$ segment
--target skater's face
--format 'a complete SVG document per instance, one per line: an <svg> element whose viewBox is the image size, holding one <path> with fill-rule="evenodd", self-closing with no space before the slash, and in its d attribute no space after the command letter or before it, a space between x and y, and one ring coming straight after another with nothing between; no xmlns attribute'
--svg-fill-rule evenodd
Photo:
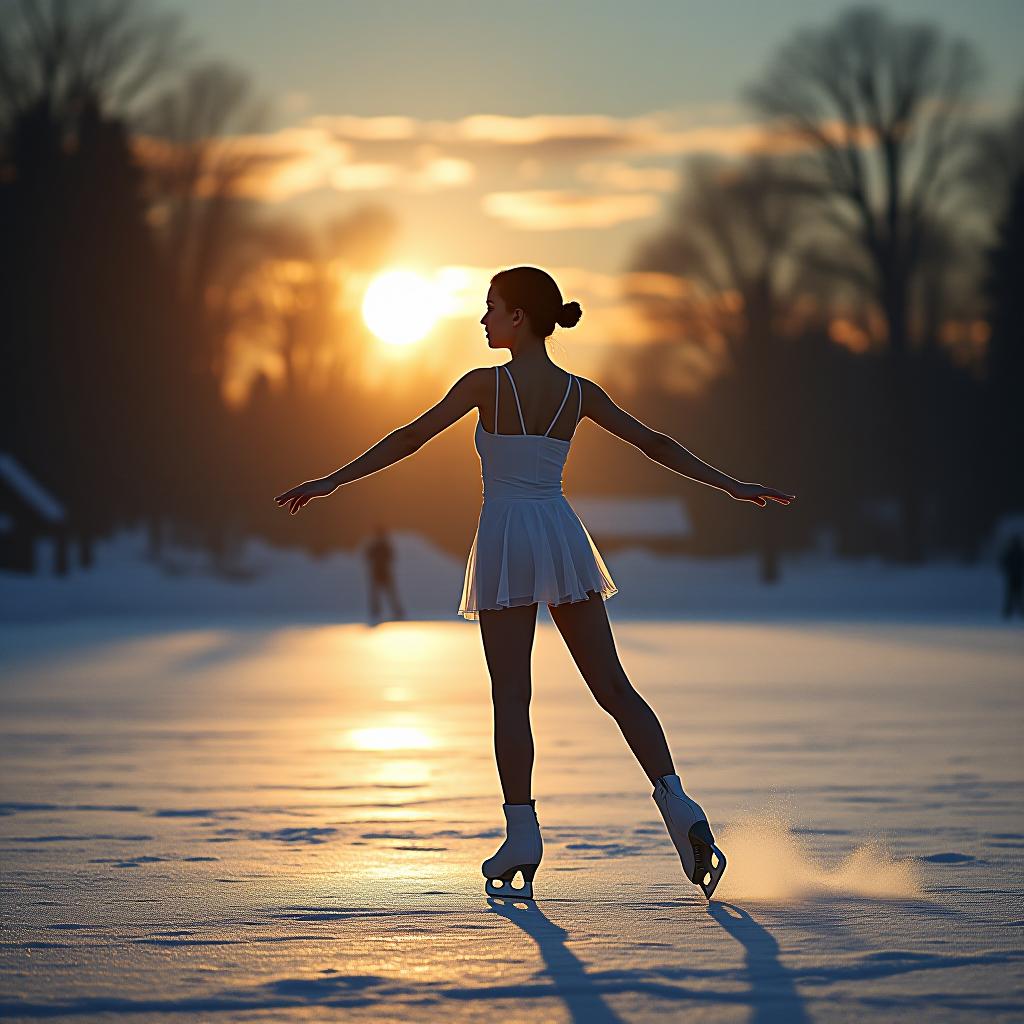
<svg viewBox="0 0 1024 1024"><path fill-rule="evenodd" d="M485 328L489 348L511 348L525 320L525 312L520 308L508 310L503 299L492 285L486 296L486 311L480 322Z"/></svg>

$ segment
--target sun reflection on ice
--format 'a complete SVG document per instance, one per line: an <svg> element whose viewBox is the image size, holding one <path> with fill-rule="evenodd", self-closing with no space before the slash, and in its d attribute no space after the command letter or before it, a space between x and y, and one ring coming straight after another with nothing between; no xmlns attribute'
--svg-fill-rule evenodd
<svg viewBox="0 0 1024 1024"><path fill-rule="evenodd" d="M342 747L365 751L408 750L417 749L433 749L436 745L435 739L424 729L419 727L394 725L390 726L367 727L349 730L337 744Z"/></svg>
<svg viewBox="0 0 1024 1024"><path fill-rule="evenodd" d="M409 759L385 759L376 764L366 776L367 783L376 786L393 786L397 788L419 786L429 783L433 774L430 765L422 761Z"/></svg>

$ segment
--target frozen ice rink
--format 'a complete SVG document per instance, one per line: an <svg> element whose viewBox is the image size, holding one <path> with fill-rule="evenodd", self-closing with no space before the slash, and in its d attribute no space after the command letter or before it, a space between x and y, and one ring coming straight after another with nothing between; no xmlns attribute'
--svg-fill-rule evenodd
<svg viewBox="0 0 1024 1024"><path fill-rule="evenodd" d="M705 805L730 865L712 906L684 878L645 778L611 719L595 704L545 613L539 619L534 658L535 798L546 845L533 904L487 900L479 867L505 834L492 750L489 688L478 629L465 623L415 622L367 626L134 617L0 626L0 775L2 782L3 935L0 1016L15 1018L410 1021L708 1021L1019 1020L1024 1016L1021 755L1024 631L1018 626L618 621L608 605L626 672L663 721L683 784Z"/></svg>

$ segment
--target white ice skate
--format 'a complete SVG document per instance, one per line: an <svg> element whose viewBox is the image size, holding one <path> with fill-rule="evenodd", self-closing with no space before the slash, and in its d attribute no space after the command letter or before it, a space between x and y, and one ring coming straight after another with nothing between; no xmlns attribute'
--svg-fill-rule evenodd
<svg viewBox="0 0 1024 1024"><path fill-rule="evenodd" d="M496 853L482 864L482 870L486 879L485 890L489 896L523 899L533 899L533 880L542 857L543 845L538 821L535 810L535 800L527 804L503 805L507 826L507 837ZM517 872L522 874L523 883L518 889L512 885Z"/></svg>
<svg viewBox="0 0 1024 1024"><path fill-rule="evenodd" d="M705 814L701 807L684 793L679 776L674 774L659 777L652 795L656 802L680 857L685 874L695 884L699 886L710 901L726 867L726 858L716 844Z"/></svg>

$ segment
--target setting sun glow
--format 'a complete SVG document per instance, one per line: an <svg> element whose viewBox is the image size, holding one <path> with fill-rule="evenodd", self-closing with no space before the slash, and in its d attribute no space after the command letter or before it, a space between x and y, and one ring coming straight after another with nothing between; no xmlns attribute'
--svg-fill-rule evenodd
<svg viewBox="0 0 1024 1024"><path fill-rule="evenodd" d="M377 275L367 288L362 307L363 318L368 328L385 343L397 346L412 344L426 335L433 326L442 310L442 297L436 287L415 272L404 270L390 270Z"/></svg>

